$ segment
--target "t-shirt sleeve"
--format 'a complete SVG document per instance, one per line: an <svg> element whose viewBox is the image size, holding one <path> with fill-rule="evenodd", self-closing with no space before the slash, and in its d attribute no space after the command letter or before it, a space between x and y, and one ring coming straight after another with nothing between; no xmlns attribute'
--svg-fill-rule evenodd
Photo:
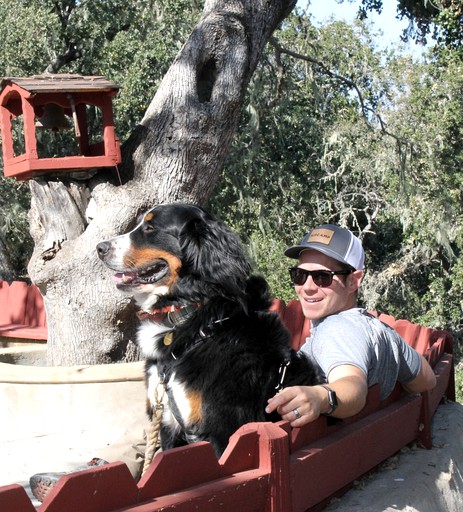
<svg viewBox="0 0 463 512"><path fill-rule="evenodd" d="M332 321L320 326L316 336L313 337L311 351L314 359L322 370L326 377L335 367L343 365L351 365L357 367L367 376L370 364L370 352L369 343L364 331L353 323L344 321L339 326L338 322Z"/></svg>
<svg viewBox="0 0 463 512"><path fill-rule="evenodd" d="M316 325L311 340L301 348L320 369L323 377L327 378L331 371L335 368L342 365L351 365L361 370L367 378L369 386L380 384L382 398L389 396L397 381L404 384L410 382L418 376L421 370L421 359L420 354L404 341L395 330L374 318L364 314L359 315L357 311L343 313L325 318Z"/></svg>
<svg viewBox="0 0 463 512"><path fill-rule="evenodd" d="M397 380L402 383L406 383L411 381L417 377L421 370L421 358L420 354L404 341L401 337L397 335L399 347L399 370Z"/></svg>

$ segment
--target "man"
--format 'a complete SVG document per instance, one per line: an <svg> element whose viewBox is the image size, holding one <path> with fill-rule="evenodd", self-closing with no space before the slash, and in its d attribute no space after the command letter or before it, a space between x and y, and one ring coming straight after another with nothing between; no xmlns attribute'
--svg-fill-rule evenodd
<svg viewBox="0 0 463 512"><path fill-rule="evenodd" d="M327 384L314 386L298 386L286 388L269 400L266 410L269 413L275 410L294 427L299 427L316 419L322 414L340 418L347 418L361 411L365 404L369 386L379 383L383 400L391 393L397 381L410 393L416 393L431 389L436 385L436 379L433 371L425 359L408 345L396 332L363 309L357 307L357 294L362 280L364 264L364 252L360 241L349 230L333 225L325 224L314 229L303 238L300 244L287 249L284 255L298 260L298 266L290 268L290 274L305 317L311 320L311 336L301 348L319 368Z"/></svg>

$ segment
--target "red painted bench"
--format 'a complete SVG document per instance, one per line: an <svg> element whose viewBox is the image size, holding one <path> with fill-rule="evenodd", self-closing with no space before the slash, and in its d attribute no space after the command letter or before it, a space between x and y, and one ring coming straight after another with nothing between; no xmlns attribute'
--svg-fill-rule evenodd
<svg viewBox="0 0 463 512"><path fill-rule="evenodd" d="M116 463L63 477L40 508L40 512L61 512L72 509L82 512L150 512L173 510L180 512L199 510L205 512L226 511L297 512L321 510L330 498L346 491L352 482L410 443L418 441L431 448L431 419L442 397L455 400L453 364L453 341L449 333L418 326L389 316L385 318L388 324L401 330L407 342L419 349L429 360L437 376L437 386L433 391L419 395L407 395L398 385L388 400L380 401L378 385L370 389L365 408L355 417L332 424L324 417L299 429L292 429L287 422L246 424L235 433L221 459L217 460L209 443L200 443L159 453L141 480L136 484L124 463ZM299 304L293 300L287 305L277 300L274 306L292 332L293 347L300 346L308 330L308 324L302 316ZM36 511L20 484L0 488L0 510L31 512Z"/></svg>
<svg viewBox="0 0 463 512"><path fill-rule="evenodd" d="M29 285L25 282L17 281L13 281L10 285L8 282L0 280L0 337L15 338L46 341L48 336L48 332L44 305L42 297L38 289L35 285Z"/></svg>

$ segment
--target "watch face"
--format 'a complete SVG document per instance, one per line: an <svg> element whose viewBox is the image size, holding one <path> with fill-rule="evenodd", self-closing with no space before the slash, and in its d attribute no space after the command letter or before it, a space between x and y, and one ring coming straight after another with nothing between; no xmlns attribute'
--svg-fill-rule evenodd
<svg viewBox="0 0 463 512"><path fill-rule="evenodd" d="M335 392L334 391L330 391L329 396L330 405L333 407L337 407L338 405L337 397Z"/></svg>
<svg viewBox="0 0 463 512"><path fill-rule="evenodd" d="M325 385L321 385L328 391L328 400L330 407L329 411L325 414L329 415L333 413L336 409L338 407L338 403L336 393L332 389Z"/></svg>

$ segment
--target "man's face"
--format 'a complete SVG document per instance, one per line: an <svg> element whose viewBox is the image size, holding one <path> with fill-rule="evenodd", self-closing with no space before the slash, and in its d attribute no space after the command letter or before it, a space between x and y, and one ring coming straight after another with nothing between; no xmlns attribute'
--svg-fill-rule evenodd
<svg viewBox="0 0 463 512"><path fill-rule="evenodd" d="M356 291L360 284L362 276L362 271L356 271L349 275L334 275L331 285L327 287L318 287L313 281L312 276L309 276L304 284L299 286L295 284L295 291L300 301L304 316L311 320L317 320L338 312L355 307L356 303ZM332 271L344 270L343 265L334 259L317 251L311 250L307 250L300 255L298 267L307 270L334 270Z"/></svg>

